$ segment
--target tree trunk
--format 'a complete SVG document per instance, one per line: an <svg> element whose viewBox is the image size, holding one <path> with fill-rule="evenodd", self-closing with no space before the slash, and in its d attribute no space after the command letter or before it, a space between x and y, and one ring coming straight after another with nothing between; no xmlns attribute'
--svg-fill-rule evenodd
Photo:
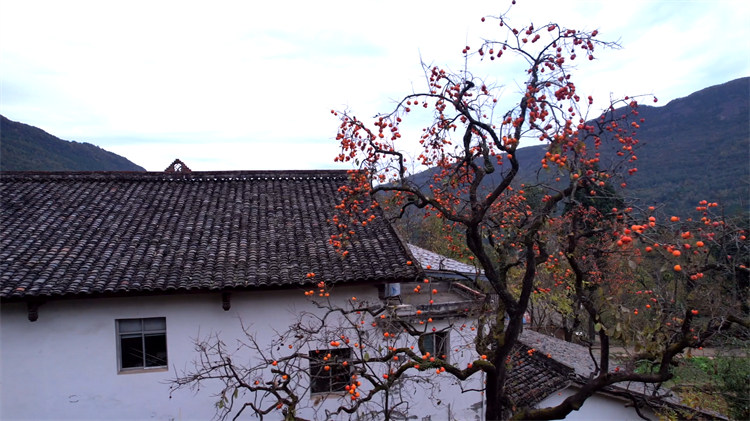
<svg viewBox="0 0 750 421"><path fill-rule="evenodd" d="M497 356L493 362L497 370L487 373L485 392L486 400L485 421L506 420L511 416L511 409L508 401L505 397L505 380L507 372L505 368L503 358Z"/></svg>
<svg viewBox="0 0 750 421"><path fill-rule="evenodd" d="M742 316L746 318L746 317L750 316L750 304L748 301L748 290L750 290L750 272L745 270L741 270L735 269L737 274L737 283L739 294Z"/></svg>
<svg viewBox="0 0 750 421"><path fill-rule="evenodd" d="M497 374L493 372L489 372L486 379L485 396L486 400L485 417L486 421L496 420L500 419L499 413L501 413L500 402L497 398L498 394L498 378Z"/></svg>

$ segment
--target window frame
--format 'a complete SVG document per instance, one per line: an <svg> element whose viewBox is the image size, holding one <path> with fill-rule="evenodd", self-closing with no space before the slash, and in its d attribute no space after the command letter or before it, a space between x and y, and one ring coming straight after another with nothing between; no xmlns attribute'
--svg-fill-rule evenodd
<svg viewBox="0 0 750 421"><path fill-rule="evenodd" d="M118 373L132 373L143 372L168 371L168 355L167 328L166 317L146 317L144 318L124 318L115 320L115 330L117 353L117 367ZM123 350L122 341L129 338L140 338L141 350L141 365L130 367L123 367ZM164 347L164 364L149 366L147 360L147 337L156 337L160 336L163 337ZM134 321L140 322L140 329L136 330L123 332L121 326L125 322L132 322ZM163 327L155 328L146 328L146 321L159 321Z"/></svg>
<svg viewBox="0 0 750 421"><path fill-rule="evenodd" d="M309 368L308 372L310 380L309 386L311 395L317 395L342 394L346 393L346 385L350 382L352 371L351 365L343 365L343 362L351 359L352 351L348 348L324 349L313 350L308 353L309 361ZM322 379L327 381L327 387L323 389L318 388ZM339 375L344 376L344 380L339 382L334 378ZM330 353L332 356L331 360L325 361L324 357ZM324 373L324 368L327 364L329 367L328 373Z"/></svg>
<svg viewBox="0 0 750 421"><path fill-rule="evenodd" d="M420 340L422 347L426 352L430 352L432 356L448 363L450 352L450 337L449 332L432 332L420 336ZM429 350L427 344L431 344Z"/></svg>

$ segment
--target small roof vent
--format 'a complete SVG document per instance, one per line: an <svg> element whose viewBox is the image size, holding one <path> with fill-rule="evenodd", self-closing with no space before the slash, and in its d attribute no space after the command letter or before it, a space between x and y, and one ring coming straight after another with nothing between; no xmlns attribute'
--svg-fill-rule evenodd
<svg viewBox="0 0 750 421"><path fill-rule="evenodd" d="M192 171L179 159L175 159L165 170L166 173L189 173Z"/></svg>

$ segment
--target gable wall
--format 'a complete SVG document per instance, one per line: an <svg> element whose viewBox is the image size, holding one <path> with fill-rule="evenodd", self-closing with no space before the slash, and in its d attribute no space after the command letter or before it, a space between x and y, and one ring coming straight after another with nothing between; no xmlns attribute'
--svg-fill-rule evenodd
<svg viewBox="0 0 750 421"><path fill-rule="evenodd" d="M199 391L179 390L169 397L169 381L190 365L196 356L193 339L220 332L221 339L231 348L237 338L243 338L239 319L255 333L260 341L269 341L275 331L285 330L300 311L313 309L301 290L281 292L255 292L233 293L231 311L222 311L220 294L202 294L121 298L106 298L51 301L40 306L38 322L28 322L25 303L3 303L0 324L0 419L210 419L215 413L214 408L217 398L212 395L217 389L206 382ZM169 370L143 373L118 374L115 319L143 317L166 317ZM424 416L432 414L433 419L446 419L449 413L458 419L474 419L476 409L481 410L481 399L477 393L466 395L448 384L438 383L438 390L421 389L410 386L403 391L412 399L412 411ZM336 291L337 296L377 300L375 288L342 287ZM321 408L334 401L326 400L298 415L319 419ZM459 345L461 338L451 337L452 348ZM430 392L435 392L436 399L429 400ZM464 359L468 361L472 356L467 354Z"/></svg>

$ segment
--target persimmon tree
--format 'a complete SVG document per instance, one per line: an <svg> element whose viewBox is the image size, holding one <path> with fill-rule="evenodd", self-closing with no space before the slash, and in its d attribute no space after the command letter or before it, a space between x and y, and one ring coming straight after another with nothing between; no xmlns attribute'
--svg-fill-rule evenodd
<svg viewBox="0 0 750 421"><path fill-rule="evenodd" d="M573 75L573 63L595 59L595 51L615 45L598 40L598 31L579 31L553 23L515 27L506 16L491 19L505 35L498 40L485 40L478 48L464 47L467 69L456 74L436 66L426 67L427 89L407 95L391 111L367 122L346 111L334 112L341 120L337 138L341 143L340 161L352 161L359 165L358 186L350 190L350 199L341 205L351 223L359 223L356 204L362 193L380 197L399 217L414 208L461 229L470 258L481 267L487 280L473 285L489 295L498 296L490 315L478 317L476 355L485 357L454 374L462 379L482 370L486 377L486 419L555 419L578 409L594 392L622 381L657 385L671 378L670 366L683 349L699 345L734 322L747 326L738 309L747 296L734 294L732 304L721 306L722 312L698 323L698 302L709 302L702 293L723 301L727 292L710 288L704 271L720 267L703 259L703 271L696 260L670 266L669 273L643 274L641 249L635 246L634 238L649 238L652 220L638 224L633 221L649 212L633 213L631 208L603 210L591 204L615 199L599 193L611 182L626 186L626 177L636 172L637 129L645 121L639 117L636 98L611 99L608 107L602 111L592 110L593 98L577 90ZM555 274L555 287L567 290L566 300L574 311L592 322L600 349L596 359L597 369L581 389L554 408L516 408L505 385L510 373L506 363L521 332L523 319L533 295L550 291L539 283L541 269ZM486 80L472 75L469 65L473 60L500 62L517 58L525 63L525 72L513 81L522 86L511 109L497 108L508 100ZM422 130L416 164L436 169L428 183L418 184L408 170L414 166L401 127L413 114L431 113L432 121ZM531 186L522 186L517 178L522 164L516 154L523 139L534 139L546 146L543 160L522 165L538 165L538 176ZM654 361L659 369L645 374L632 369L614 369L610 350L613 340L644 350L635 357ZM633 282L661 282L668 278L672 294L652 296L652 289L633 290ZM661 258L679 257L683 247L699 247L667 238L669 246ZM639 321L630 320L661 302L670 297L660 308L660 317ZM643 308L630 307L625 318L629 292L656 301L642 303ZM530 205L526 191L530 188L543 195L537 206ZM339 239L344 249L350 235L343 228ZM747 269L738 265L731 270L743 272Z"/></svg>
<svg viewBox="0 0 750 421"><path fill-rule="evenodd" d="M355 241L353 224L367 224L377 217L372 207L380 205L396 218L418 213L445 226L450 249L482 269L483 277L465 280L470 287L482 292L476 306L461 315L469 322L453 320L438 326L428 313L403 314L395 307L357 297L338 297L325 281L305 293L320 311L307 313L268 345L256 341L251 331L243 345L257 357L252 365L239 361L217 337L198 342L199 358L193 371L175 380L175 387L195 386L205 381L221 381L220 415L250 411L261 417L279 410L290 420L298 416L311 386L305 368L350 366L344 396L324 412L326 417L407 414L413 412L409 397L398 394L405 382L427 384L451 379L464 391L482 391L486 419L559 419L580 408L593 393L622 382L638 382L655 388L672 377L670 367L685 349L704 346L720 331L749 329L747 305L749 256L746 227L713 214L719 207L707 202L698 205L699 218L688 220L658 215L658 208L627 206L612 186L625 187L627 177L637 171L638 129L641 124L636 97L610 98L606 109L593 109L594 98L577 90L573 64L595 60L599 49L617 46L598 39L598 31L575 30L556 23L515 26L506 15L482 19L483 25L495 25L500 36L462 50L467 68L457 73L435 66L425 66L426 88L407 95L388 112L369 120L358 119L349 111L332 111L340 120L337 137L342 149L336 160L356 164L350 184L340 187L345 196L332 220L340 231L329 241L348 259L347 244ZM595 369L577 391L553 408L533 408L516 405L506 385L513 368L510 363L532 298L541 302L553 295L572 318L592 325L598 350L591 349ZM524 70L512 81L522 88L512 95L469 71L476 64L497 66L498 74L522 62ZM439 356L429 354L422 338L430 332L457 332L465 341ZM547 150L539 162L522 162L517 152L522 139L538 142ZM415 140L404 127L410 119L429 121ZM518 180L522 165L537 168L534 180ZM422 183L409 169L431 168L430 178ZM414 286L414 292L428 295L440 293L428 284ZM624 346L630 353L614 361L612 346ZM329 350L321 359L310 352L321 343ZM636 370L644 361L652 363L652 370Z"/></svg>

